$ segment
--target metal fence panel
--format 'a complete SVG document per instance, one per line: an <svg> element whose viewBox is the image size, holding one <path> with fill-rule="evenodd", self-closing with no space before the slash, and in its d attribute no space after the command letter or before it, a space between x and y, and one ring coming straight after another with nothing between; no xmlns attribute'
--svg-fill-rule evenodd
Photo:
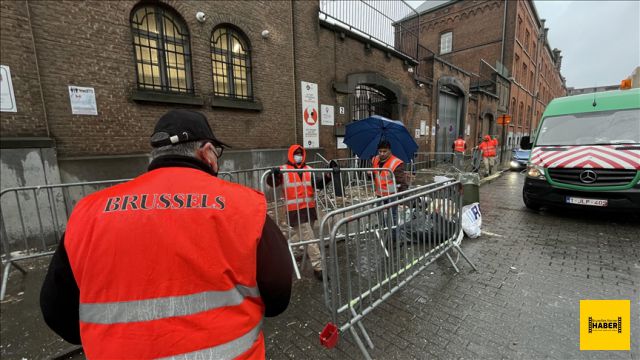
<svg viewBox="0 0 640 360"><path fill-rule="evenodd" d="M110 180L102 181L23 187L3 189L0 193L0 250L4 270L0 292L0 300L4 297L10 269L14 267L25 273L26 271L17 264L18 261L52 254L66 228L67 222L72 210L78 201L89 194L100 189L129 180Z"/></svg>
<svg viewBox="0 0 640 360"><path fill-rule="evenodd" d="M340 168L339 172L331 169L294 169L280 170L281 174L277 176L271 171L265 172L261 181L263 193L268 194L267 199L272 199L268 204L269 214L279 226L289 242L289 247L296 274L299 280L301 276L300 268L304 268L308 256L317 269L320 255L318 231L318 220L331 211L366 202L377 197L373 178L378 174L386 174L391 180L392 186L396 187L395 178L392 171L388 169L360 168ZM312 174L310 186L314 189L313 198L291 198L287 196L285 176L291 173L295 173L301 181L304 173ZM296 257L301 257L301 266L297 266ZM295 209L287 206L294 203L300 204ZM358 231L358 229L350 228L349 231Z"/></svg>
<svg viewBox="0 0 640 360"><path fill-rule="evenodd" d="M361 321L366 315L405 285L428 265L445 254L458 271L448 252L454 248L468 261L458 244L462 237L461 222L461 185L457 180L442 184L431 184L334 211L326 215L320 226L320 237L322 241L323 259L326 270L324 276L325 301L340 332L350 331L365 356L370 357L355 328L360 331L369 347L374 347ZM328 226L332 221L334 226Z"/></svg>

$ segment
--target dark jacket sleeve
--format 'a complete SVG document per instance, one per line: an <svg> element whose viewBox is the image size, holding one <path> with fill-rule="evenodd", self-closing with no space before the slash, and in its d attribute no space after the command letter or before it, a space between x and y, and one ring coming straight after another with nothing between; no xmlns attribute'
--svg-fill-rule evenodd
<svg viewBox="0 0 640 360"><path fill-rule="evenodd" d="M281 185L283 181L283 177L282 174L275 175L271 174L267 176L266 181L267 185L268 185L271 187L277 187Z"/></svg>
<svg viewBox="0 0 640 360"><path fill-rule="evenodd" d="M404 169L404 163L403 163L395 169L394 174L395 180L396 178L396 183L398 192L404 191L408 189L408 181L406 173Z"/></svg>
<svg viewBox="0 0 640 360"><path fill-rule="evenodd" d="M260 293L265 306L265 317L271 317L276 316L285 311L288 306L290 299L292 282L293 268L292 262L286 240L281 231L272 219L267 215L260 242L258 247L257 260L257 281Z"/></svg>
<svg viewBox="0 0 640 360"><path fill-rule="evenodd" d="M81 344L79 321L79 289L75 280L64 244L64 234L59 245L53 256L40 293L40 305L44 320L50 328L68 342L74 344Z"/></svg>

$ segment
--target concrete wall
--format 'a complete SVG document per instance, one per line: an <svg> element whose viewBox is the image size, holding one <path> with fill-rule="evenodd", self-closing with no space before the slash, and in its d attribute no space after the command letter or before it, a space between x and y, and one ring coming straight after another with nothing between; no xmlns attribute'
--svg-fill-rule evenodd
<svg viewBox="0 0 640 360"><path fill-rule="evenodd" d="M24 191L6 191L10 188L34 186L60 183L60 177L54 148L0 148L0 188L4 190L0 197L1 217L0 222L2 241L2 249L13 251L38 248L42 249L49 245L56 243L58 236L56 231L60 229L57 221L63 219L65 210L63 195L60 191L51 191L47 189L36 189ZM40 234L45 234L44 238Z"/></svg>

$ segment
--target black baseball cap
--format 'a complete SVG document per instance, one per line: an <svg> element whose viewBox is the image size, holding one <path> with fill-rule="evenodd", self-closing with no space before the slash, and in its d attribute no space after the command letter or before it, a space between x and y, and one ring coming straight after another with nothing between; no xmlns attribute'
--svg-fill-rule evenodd
<svg viewBox="0 0 640 360"><path fill-rule="evenodd" d="M187 142L203 140L209 140L218 145L230 148L230 146L222 142L215 137L205 115L199 112L190 110L178 109L180 110L172 110L163 115L158 121L155 126L153 134L162 133L167 134L166 137L151 142L151 146L155 148L170 145L174 145Z"/></svg>

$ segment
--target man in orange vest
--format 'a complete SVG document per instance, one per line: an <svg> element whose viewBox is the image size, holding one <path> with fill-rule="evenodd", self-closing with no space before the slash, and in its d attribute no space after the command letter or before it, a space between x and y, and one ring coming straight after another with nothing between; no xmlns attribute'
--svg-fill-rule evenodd
<svg viewBox="0 0 640 360"><path fill-rule="evenodd" d="M313 169L306 164L306 150L301 146L296 144L289 147L288 154L288 162L278 168L271 169L273 175L266 178L268 186L277 187L284 183L283 190L287 212L287 225L292 228L289 238L289 243L296 243L317 238L314 226L318 218L316 209L315 190L320 190L333 179L333 175L339 174L339 167L333 160L330 165L334 171L325 175L323 180L322 175L314 176L312 172L282 172L282 170L290 170ZM306 244L306 251L310 260L316 279L323 280L322 267L322 261L320 249L317 243ZM294 255L297 260L302 259L305 247L299 246L294 249Z"/></svg>
<svg viewBox="0 0 640 360"><path fill-rule="evenodd" d="M406 175L404 169L404 162L392 154L390 141L382 140L378 145L378 155L372 159L373 168L382 168L390 170L393 174L388 171L375 171L373 176L375 192L378 197L382 197L394 194L406 190L408 187ZM397 225L398 213L397 207L391 207L393 225ZM392 232L393 239L396 239L396 231ZM381 203L386 204L390 200L386 200ZM385 219L380 220L386 223Z"/></svg>
<svg viewBox="0 0 640 360"><path fill-rule="evenodd" d="M482 151L482 155L486 174L491 175L492 171L495 166L495 158L497 153L498 139L493 139L488 135L486 135L483 142L479 145L479 149Z"/></svg>
<svg viewBox="0 0 640 360"><path fill-rule="evenodd" d="M456 166L460 169L461 169L463 164L464 152L466 151L467 147L466 142L463 138L461 134L454 142L452 145L452 149L454 153L454 157L456 161Z"/></svg>
<svg viewBox="0 0 640 360"><path fill-rule="evenodd" d="M277 226L266 214L266 200L262 193L217 178L218 162L226 145L215 138L205 116L198 112L187 110L171 110L159 119L151 139L152 159L147 172L128 182L92 194L79 201L69 219L66 230L53 257L41 291L41 308L45 322L68 342L82 345L89 359L155 358L174 357L197 358L265 358L264 338L261 328L264 316L276 316L286 309L290 299L292 268L285 239Z"/></svg>

